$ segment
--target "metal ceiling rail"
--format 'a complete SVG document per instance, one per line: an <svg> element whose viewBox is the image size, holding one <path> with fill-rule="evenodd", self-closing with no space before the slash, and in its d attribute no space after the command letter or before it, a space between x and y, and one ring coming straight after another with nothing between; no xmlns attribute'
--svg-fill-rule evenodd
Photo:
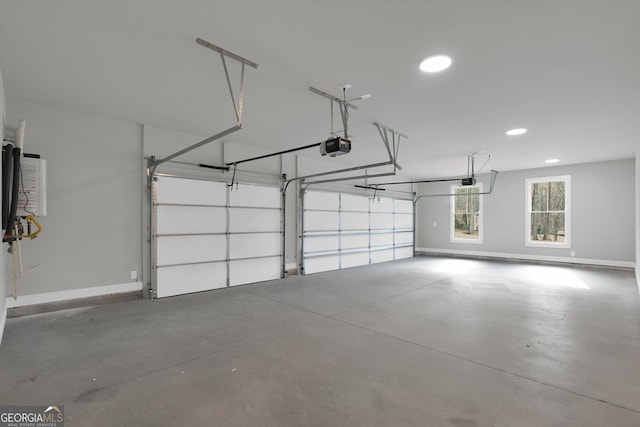
<svg viewBox="0 0 640 427"><path fill-rule="evenodd" d="M352 180L364 178L374 178L378 177L393 176L397 172L393 171L391 172L382 173L371 175L366 174L362 175L345 177L339 178L320 180L319 181L303 182L307 187L311 185L322 184L335 182L339 182Z"/></svg>
<svg viewBox="0 0 640 427"><path fill-rule="evenodd" d="M464 178L448 178L444 179L436 179L424 180L404 181L396 182L376 183L371 185L380 186L381 186L408 184L429 183L440 182L459 181L463 179Z"/></svg>
<svg viewBox="0 0 640 427"><path fill-rule="evenodd" d="M499 172L495 170L491 170L492 174L491 176L490 187L489 191L485 192L473 193L480 195L488 195L492 193L497 175ZM456 194L425 194L423 195L417 195L414 200L414 206L421 198L432 197L445 197L456 196Z"/></svg>
<svg viewBox="0 0 640 427"><path fill-rule="evenodd" d="M226 166L235 166L239 164L271 157L278 155L285 154L319 146L323 143L319 142L317 143L311 144L304 146L290 149L281 151L274 153L263 155L255 157L232 162L225 163Z"/></svg>
<svg viewBox="0 0 640 427"><path fill-rule="evenodd" d="M286 186L291 182L298 181L303 181L307 179L312 178L318 177L349 172L360 170L385 166L393 164L392 160L371 164L354 167L352 167L336 170L307 175L299 177L292 178L285 181Z"/></svg>

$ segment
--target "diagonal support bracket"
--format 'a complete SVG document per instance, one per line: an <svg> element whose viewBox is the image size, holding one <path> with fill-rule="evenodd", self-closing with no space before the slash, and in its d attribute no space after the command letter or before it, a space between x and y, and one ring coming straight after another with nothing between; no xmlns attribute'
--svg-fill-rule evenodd
<svg viewBox="0 0 640 427"><path fill-rule="evenodd" d="M244 90L244 73L246 65L257 69L258 65L255 63L200 38L197 38L196 42L201 45L220 53L221 58L237 121L236 125L228 129L211 136L161 159L154 159L149 161L148 170L148 176L151 181L158 166L177 157L239 130L242 128L242 113ZM236 103L226 62L227 57L237 61L241 63L241 76L239 97Z"/></svg>
<svg viewBox="0 0 640 427"><path fill-rule="evenodd" d="M400 143L400 139L403 138L408 139L407 135L391 128L376 122L372 122L377 128L390 157L392 160L395 168L402 171L402 168L397 162L398 155Z"/></svg>
<svg viewBox="0 0 640 427"><path fill-rule="evenodd" d="M245 66L249 66L257 69L259 65L242 57L198 37L196 41L200 46L201 45L219 53L220 55L224 70L226 79L238 125L241 125L242 117L244 90L244 84ZM241 70L239 96L237 102L234 94L225 57L228 57L241 63Z"/></svg>

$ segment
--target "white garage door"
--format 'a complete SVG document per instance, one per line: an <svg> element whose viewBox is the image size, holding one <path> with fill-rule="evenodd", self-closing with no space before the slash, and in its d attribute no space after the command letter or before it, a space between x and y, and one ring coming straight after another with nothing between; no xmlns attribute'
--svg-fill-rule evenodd
<svg viewBox="0 0 640 427"><path fill-rule="evenodd" d="M281 262L281 201L279 188L273 187L241 184L231 190L226 183L163 176L159 176L154 184L154 228L152 249L155 293L158 298L280 278Z"/></svg>
<svg viewBox="0 0 640 427"><path fill-rule="evenodd" d="M413 202L409 200L382 197L374 199L364 196L342 193L315 191L306 191L304 197L303 224L303 272L307 274L411 257L413 256Z"/></svg>

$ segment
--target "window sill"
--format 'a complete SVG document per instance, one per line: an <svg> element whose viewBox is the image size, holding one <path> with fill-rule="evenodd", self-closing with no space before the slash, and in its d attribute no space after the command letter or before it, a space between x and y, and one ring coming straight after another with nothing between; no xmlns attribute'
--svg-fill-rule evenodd
<svg viewBox="0 0 640 427"><path fill-rule="evenodd" d="M450 243L467 244L481 244L484 242L481 240L473 239L450 239Z"/></svg>
<svg viewBox="0 0 640 427"><path fill-rule="evenodd" d="M525 247L531 247L548 248L567 249L571 248L571 244L566 242L559 243L551 242L545 242L547 243L539 242L525 242Z"/></svg>

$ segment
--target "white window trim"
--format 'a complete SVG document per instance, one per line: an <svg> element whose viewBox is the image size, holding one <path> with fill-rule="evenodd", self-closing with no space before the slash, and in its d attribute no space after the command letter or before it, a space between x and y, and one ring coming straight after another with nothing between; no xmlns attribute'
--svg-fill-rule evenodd
<svg viewBox="0 0 640 427"><path fill-rule="evenodd" d="M531 247L558 248L571 248L571 175L531 178L527 178L525 184L525 247ZM565 181L565 242L543 242L530 240L532 199L531 201L531 185L536 183L547 182L553 182L556 181Z"/></svg>
<svg viewBox="0 0 640 427"><path fill-rule="evenodd" d="M455 207L455 196L450 196L450 205L449 209L450 223L450 243L480 244L483 244L483 219L484 215L483 210L483 195L479 194L479 216L478 225L479 231L477 239L464 239L455 237L455 217L454 213ZM483 183L479 182L476 185L472 186L450 185L450 194L455 194L455 189L459 188L474 187L478 187L480 193L483 193Z"/></svg>

